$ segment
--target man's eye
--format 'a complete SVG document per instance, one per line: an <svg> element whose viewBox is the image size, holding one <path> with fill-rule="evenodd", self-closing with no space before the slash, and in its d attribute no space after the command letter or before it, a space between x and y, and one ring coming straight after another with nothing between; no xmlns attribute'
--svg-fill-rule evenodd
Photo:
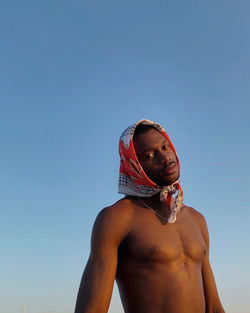
<svg viewBox="0 0 250 313"><path fill-rule="evenodd" d="M144 160L149 160L153 158L154 157L154 153L148 153L150 154L146 154L144 158L146 159Z"/></svg>
<svg viewBox="0 0 250 313"><path fill-rule="evenodd" d="M168 144L164 144L162 147L163 150L165 150L169 148L169 145Z"/></svg>

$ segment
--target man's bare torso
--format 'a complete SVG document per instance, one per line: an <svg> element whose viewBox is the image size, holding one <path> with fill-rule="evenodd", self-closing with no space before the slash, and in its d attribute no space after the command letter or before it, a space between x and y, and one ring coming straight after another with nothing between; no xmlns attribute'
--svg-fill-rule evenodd
<svg viewBox="0 0 250 313"><path fill-rule="evenodd" d="M134 128L128 128L125 132L125 138L121 139L121 172L127 175L125 180L121 175L120 193L133 195L137 184L133 181L141 182L144 187L152 186L152 181L158 186L175 186L179 190L176 201L176 212L181 209L175 222L173 207L174 198L170 204L168 197L161 199L157 193L146 199L143 192L140 198L129 196L100 211L96 219L92 230L90 255L83 274L79 289L76 306L75 313L107 313L112 294L114 279L116 278L124 308L126 313L225 313L220 301L209 260L209 235L204 217L199 213L190 207L182 206L182 199L183 195L178 181L179 177L179 162L174 148L170 143L168 136L155 128L143 126L139 129L140 124L134 134L128 135ZM132 135L136 156L127 156L127 141ZM170 215L172 224L167 222ZM133 153L133 144L130 149ZM138 161L142 168L138 167Z"/></svg>
<svg viewBox="0 0 250 313"><path fill-rule="evenodd" d="M175 223L170 224L160 218L151 210L140 206L137 202L130 199L123 199L120 203L130 207L133 212L133 217L129 233L126 237L120 244L118 250L118 261L116 278L124 308L126 313L205 313L205 303L201 268L203 259L206 254L206 245L198 221L200 214L193 209L185 206L182 208Z"/></svg>

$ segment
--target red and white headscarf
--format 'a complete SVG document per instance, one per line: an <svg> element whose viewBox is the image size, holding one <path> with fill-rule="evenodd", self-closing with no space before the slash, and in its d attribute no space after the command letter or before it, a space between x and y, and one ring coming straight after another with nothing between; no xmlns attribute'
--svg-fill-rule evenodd
<svg viewBox="0 0 250 313"><path fill-rule="evenodd" d="M176 156L178 167L180 171L180 166L178 157L174 147L168 135L160 124L145 119L139 121L133 125L129 126L122 134L119 142L120 164L119 181L118 192L126 195L142 197L150 197L160 192L160 200L165 203L169 204L173 194L174 194L178 191L172 211L168 220L169 223L175 223L177 215L182 206L183 196L183 191L178 180L169 186L159 186L148 178L136 156L133 143L133 137L136 127L140 124L150 125L156 128L168 141Z"/></svg>

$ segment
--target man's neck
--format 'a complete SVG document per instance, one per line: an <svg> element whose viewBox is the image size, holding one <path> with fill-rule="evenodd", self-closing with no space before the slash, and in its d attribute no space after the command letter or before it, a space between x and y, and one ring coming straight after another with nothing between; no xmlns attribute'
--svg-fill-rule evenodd
<svg viewBox="0 0 250 313"><path fill-rule="evenodd" d="M166 204L161 202L160 199L160 194L158 193L153 196L148 198L145 197L141 198L145 204L146 204L153 209L164 216L167 215L169 215L169 213L173 207L174 205L175 199L173 196L171 199L170 206L169 206Z"/></svg>

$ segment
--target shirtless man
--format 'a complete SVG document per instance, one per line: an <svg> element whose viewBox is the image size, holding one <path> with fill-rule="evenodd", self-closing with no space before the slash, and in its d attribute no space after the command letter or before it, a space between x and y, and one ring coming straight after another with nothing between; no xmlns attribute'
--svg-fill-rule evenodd
<svg viewBox="0 0 250 313"><path fill-rule="evenodd" d="M179 183L180 166L177 154L167 134L159 124L146 120L142 120L126 130L120 138L120 151L121 161L119 185L119 192L124 193L125 197L113 205L102 210L97 217L93 229L91 243L91 252L81 282L75 309L75 313L104 313L108 312L114 281L116 279L125 313L225 313L219 299L214 278L209 261L209 239L207 227L204 217L194 209L183 204L183 192ZM177 197L173 197L173 192L178 192Z"/></svg>

